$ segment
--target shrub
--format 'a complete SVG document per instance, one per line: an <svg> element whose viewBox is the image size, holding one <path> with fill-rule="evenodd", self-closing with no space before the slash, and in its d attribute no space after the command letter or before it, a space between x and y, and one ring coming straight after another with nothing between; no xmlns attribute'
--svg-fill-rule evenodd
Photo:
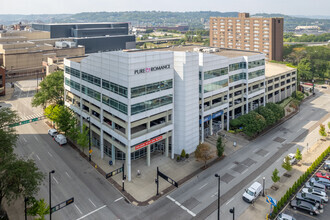
<svg viewBox="0 0 330 220"><path fill-rule="evenodd" d="M292 97L300 101L302 101L304 97L304 94L300 91L296 91L292 93Z"/></svg>
<svg viewBox="0 0 330 220"><path fill-rule="evenodd" d="M296 151L295 157L297 160L301 160L302 159L302 155L298 147Z"/></svg>
<svg viewBox="0 0 330 220"><path fill-rule="evenodd" d="M187 152L186 157L187 158L189 158L189 154Z"/></svg>
<svg viewBox="0 0 330 220"><path fill-rule="evenodd" d="M233 130L228 130L228 132L234 134L236 132Z"/></svg>
<svg viewBox="0 0 330 220"><path fill-rule="evenodd" d="M292 170L292 165L290 163L290 159L288 155L285 159L285 162L283 162L282 166L285 170L290 171Z"/></svg>
<svg viewBox="0 0 330 220"><path fill-rule="evenodd" d="M319 134L324 137L328 135L326 133L325 130L325 126L322 124L320 124Z"/></svg>
<svg viewBox="0 0 330 220"><path fill-rule="evenodd" d="M241 123L240 117L237 118L230 121L230 128L235 129L236 129L242 126L242 121Z"/></svg>
<svg viewBox="0 0 330 220"><path fill-rule="evenodd" d="M185 158L186 157L186 153L184 149L183 149L181 153L181 158Z"/></svg>
<svg viewBox="0 0 330 220"><path fill-rule="evenodd" d="M273 175L271 176L271 180L272 179L274 183L279 181L280 179L280 177L278 175L279 171L275 168L274 172L273 170Z"/></svg>
<svg viewBox="0 0 330 220"><path fill-rule="evenodd" d="M219 158L220 157L223 155L224 151L224 144L223 144L221 136L219 137L218 137L216 145L217 150L217 154Z"/></svg>
<svg viewBox="0 0 330 220"><path fill-rule="evenodd" d="M309 93L307 92L305 92L306 97L309 96Z"/></svg>
<svg viewBox="0 0 330 220"><path fill-rule="evenodd" d="M177 161L180 161L180 156L177 156Z"/></svg>

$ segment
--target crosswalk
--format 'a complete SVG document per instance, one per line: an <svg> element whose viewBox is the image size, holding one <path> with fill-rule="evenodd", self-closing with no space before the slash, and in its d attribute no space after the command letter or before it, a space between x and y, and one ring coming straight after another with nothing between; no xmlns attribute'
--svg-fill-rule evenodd
<svg viewBox="0 0 330 220"><path fill-rule="evenodd" d="M43 113L36 113L38 114L29 115L21 118L22 121L35 118L44 116Z"/></svg>

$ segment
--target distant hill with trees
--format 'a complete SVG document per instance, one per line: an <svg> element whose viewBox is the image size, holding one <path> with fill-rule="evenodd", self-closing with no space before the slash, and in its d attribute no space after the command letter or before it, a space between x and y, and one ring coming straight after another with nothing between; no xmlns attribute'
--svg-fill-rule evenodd
<svg viewBox="0 0 330 220"><path fill-rule="evenodd" d="M0 24L13 24L21 21L28 22L34 22L57 23L64 22L62 23L75 22L129 22L135 26L173 26L179 24L184 24L189 25L191 29L200 29L205 28L203 24L209 22L209 17L237 17L238 12L227 12L207 11L185 12L155 11L127 11L125 12L86 12L74 14L54 14L32 15L0 15ZM330 30L330 19L316 19L296 17L280 14L259 14L250 15L252 16L275 17L284 17L285 21L284 26L285 31L293 30L296 26L305 25L318 25L324 30Z"/></svg>

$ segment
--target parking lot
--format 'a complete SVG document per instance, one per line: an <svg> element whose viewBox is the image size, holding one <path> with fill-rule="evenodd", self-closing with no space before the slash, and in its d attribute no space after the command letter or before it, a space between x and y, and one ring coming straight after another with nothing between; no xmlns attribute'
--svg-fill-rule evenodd
<svg viewBox="0 0 330 220"><path fill-rule="evenodd" d="M296 219L297 220L306 220L315 219L322 220L326 220L330 219L330 200L328 203L324 203L323 213L316 215L311 216L308 212L309 211L299 210L294 210L289 204L284 211L281 211L284 213L290 215ZM323 167L324 163L319 170L314 173L313 178L315 175L315 173L320 172L324 173L328 172L329 174L329 171L324 170ZM330 194L330 190L328 189L326 193L327 193L328 197ZM326 159L329 160L329 159L330 158Z"/></svg>

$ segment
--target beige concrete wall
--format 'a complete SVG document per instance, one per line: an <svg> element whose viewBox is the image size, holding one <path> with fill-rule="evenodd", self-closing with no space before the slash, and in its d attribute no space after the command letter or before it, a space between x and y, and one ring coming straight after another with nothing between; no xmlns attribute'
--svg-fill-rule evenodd
<svg viewBox="0 0 330 220"><path fill-rule="evenodd" d="M27 40L44 39L49 39L50 37L50 32L44 31L32 31L34 32L26 31L9 31L11 32L2 33L1 32L0 37L7 37L22 36L27 38Z"/></svg>

